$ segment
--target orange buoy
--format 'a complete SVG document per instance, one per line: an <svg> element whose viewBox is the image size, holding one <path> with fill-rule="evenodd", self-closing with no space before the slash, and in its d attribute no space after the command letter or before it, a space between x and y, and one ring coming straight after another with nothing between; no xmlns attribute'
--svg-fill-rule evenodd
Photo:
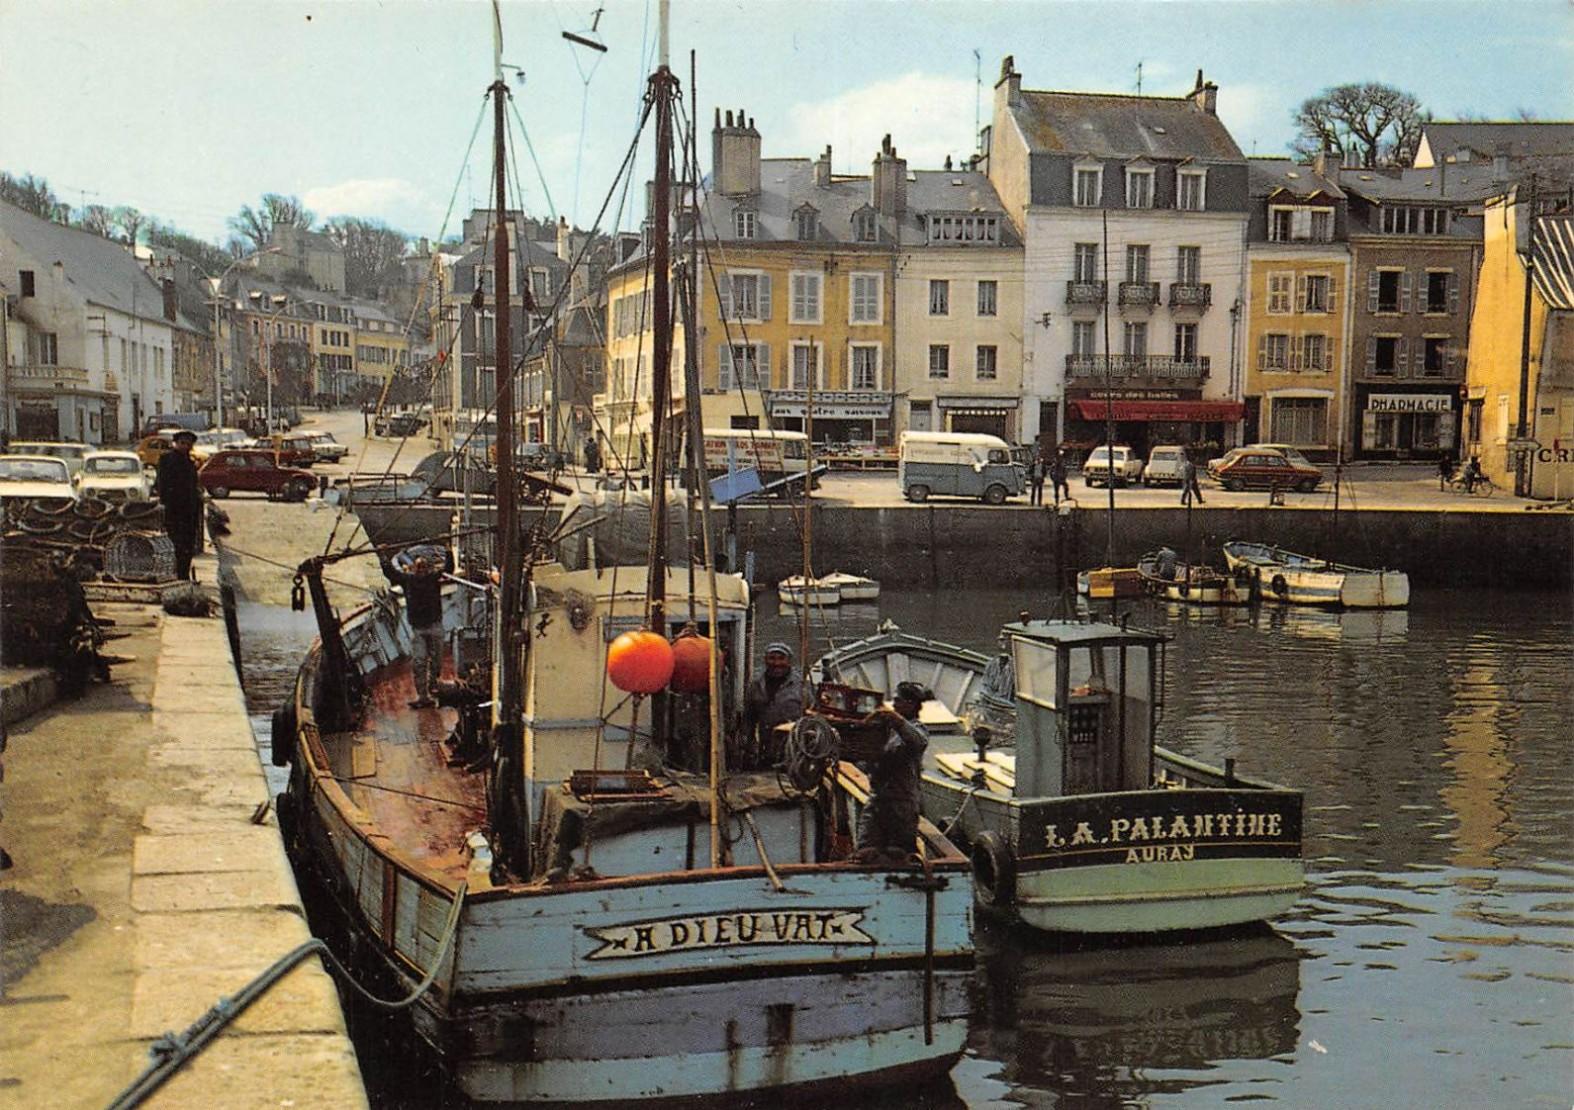
<svg viewBox="0 0 1574 1110"><path fill-rule="evenodd" d="M609 646L607 656L607 673L614 685L625 692L639 694L653 694L665 688L673 674L674 656L672 645L662 636L652 631L642 629L621 634Z"/></svg>
<svg viewBox="0 0 1574 1110"><path fill-rule="evenodd" d="M711 644L709 638L690 632L679 636L672 644L674 663L670 686L673 690L684 693L708 693L709 685Z"/></svg>

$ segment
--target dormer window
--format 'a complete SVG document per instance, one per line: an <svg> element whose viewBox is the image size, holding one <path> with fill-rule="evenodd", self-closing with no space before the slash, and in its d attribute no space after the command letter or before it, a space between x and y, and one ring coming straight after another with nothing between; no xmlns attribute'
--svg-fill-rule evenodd
<svg viewBox="0 0 1574 1110"><path fill-rule="evenodd" d="M855 212L852 217L854 237L859 242L876 242L878 234L878 226L876 213L872 208L864 207Z"/></svg>
<svg viewBox="0 0 1574 1110"><path fill-rule="evenodd" d="M1183 170L1177 173L1176 209L1187 211L1202 211L1205 207L1206 172L1199 170Z"/></svg>
<svg viewBox="0 0 1574 1110"><path fill-rule="evenodd" d="M818 211L810 205L802 205L794 212L794 220L795 236L798 241L814 241L818 236Z"/></svg>
<svg viewBox="0 0 1574 1110"><path fill-rule="evenodd" d="M1128 208L1149 208L1153 207L1154 191L1154 169L1147 166L1132 166L1126 168L1126 204Z"/></svg>
<svg viewBox="0 0 1574 1110"><path fill-rule="evenodd" d="M1333 240L1334 209L1302 206L1285 206L1271 205L1269 209L1269 240L1275 242L1328 242Z"/></svg>
<svg viewBox="0 0 1574 1110"><path fill-rule="evenodd" d="M744 208L739 208L734 210L734 236L739 239L755 239L757 226L756 214L752 209Z"/></svg>
<svg viewBox="0 0 1574 1110"><path fill-rule="evenodd" d="M1102 165L1096 162L1079 162L1073 168L1073 205L1081 207L1099 207L1102 196Z"/></svg>

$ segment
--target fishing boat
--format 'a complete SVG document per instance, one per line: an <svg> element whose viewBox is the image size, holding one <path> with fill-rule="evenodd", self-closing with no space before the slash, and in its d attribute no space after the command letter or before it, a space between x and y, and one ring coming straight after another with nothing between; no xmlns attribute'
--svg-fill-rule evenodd
<svg viewBox="0 0 1574 1110"><path fill-rule="evenodd" d="M851 862L854 831L870 787L859 769L821 753L795 749L789 775L759 766L724 726L740 709L753 639L748 584L717 571L705 505L702 565L667 565L662 475L652 482L655 527L647 561L572 570L553 560L551 528L519 526L511 374L498 374L495 579L445 584L442 627L453 660L436 709L412 707L412 633L403 603L388 594L341 620L328 602L322 572L337 556L314 557L299 569L321 633L275 721L275 759L291 766L279 813L298 873L322 893L343 958L364 977L407 996L409 1023L462 1093L476 1102L582 1104L836 1092L942 1076L962 1053L972 950L968 860L928 822L921 825L909 862L872 866ZM676 81L668 66L664 17L658 68L648 87L658 145L653 193L653 397L671 398L670 267L671 142ZM506 208L502 69L492 84L499 212ZM496 304L507 305L511 283L507 223L494 227ZM658 413L652 425L654 458L665 461L671 420ZM510 352L509 311L496 311L496 351ZM697 373L691 364L686 409L698 425Z"/></svg>
<svg viewBox="0 0 1574 1110"><path fill-rule="evenodd" d="M1249 575L1252 581L1261 583L1261 594L1266 599L1292 604L1339 608L1367 609L1402 608L1409 604L1410 588L1407 573L1398 570L1362 568L1287 551L1276 546L1251 542L1231 541L1223 545L1224 556L1231 573Z"/></svg>
<svg viewBox="0 0 1574 1110"><path fill-rule="evenodd" d="M777 584L778 597L782 604L799 606L824 607L878 600L880 588L877 580L843 572L833 572L827 575L806 577L802 574L786 577Z"/></svg>
<svg viewBox="0 0 1574 1110"><path fill-rule="evenodd" d="M1149 594L1164 600L1196 605L1248 605L1254 602L1252 591L1253 579L1247 574L1244 583L1210 565L1185 563L1173 549L1161 548L1143 556L1138 563L1137 570Z"/></svg>
<svg viewBox="0 0 1574 1110"><path fill-rule="evenodd" d="M844 572L836 571L819 578L822 584L833 587L837 590L842 603L853 603L877 601L880 593L880 584L876 579Z"/></svg>
<svg viewBox="0 0 1574 1110"><path fill-rule="evenodd" d="M1163 634L1100 622L1024 620L1007 625L1002 634L1010 664L1014 707L1007 727L998 729L936 719L922 780L924 815L970 848L976 897L981 906L1047 932L1085 934L1143 934L1224 928L1265 920L1292 908L1305 884L1301 847L1302 793L1236 773L1233 759L1220 768L1204 764L1154 743L1155 727L1163 705ZM924 640L923 648L893 639L883 664L868 644L830 652L819 662L821 673L862 680L886 694L898 672L942 679L936 696L947 709L969 705L960 692L982 683L990 660L981 654Z"/></svg>
<svg viewBox="0 0 1574 1110"><path fill-rule="evenodd" d="M1144 589L1143 579L1137 568L1107 566L1078 572L1076 582L1078 594L1094 600L1104 600L1141 597Z"/></svg>

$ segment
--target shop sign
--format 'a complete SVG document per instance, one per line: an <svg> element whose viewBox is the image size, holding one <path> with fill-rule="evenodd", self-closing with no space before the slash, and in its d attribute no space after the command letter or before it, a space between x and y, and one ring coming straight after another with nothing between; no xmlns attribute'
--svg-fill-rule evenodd
<svg viewBox="0 0 1574 1110"><path fill-rule="evenodd" d="M825 391L815 390L813 412L816 418L839 419L859 419L888 418L891 412L891 401L889 395L868 391ZM767 393L767 407L773 416L804 417L808 401L808 392L804 390L778 390Z"/></svg>
<svg viewBox="0 0 1574 1110"><path fill-rule="evenodd" d="M1067 390L1066 395L1067 399L1094 400L1103 400L1107 398L1118 400L1197 400L1201 398L1201 391L1166 388L1145 389L1141 388L1113 388L1108 390L1102 389Z"/></svg>
<svg viewBox="0 0 1574 1110"><path fill-rule="evenodd" d="M1390 413L1452 413L1452 398L1446 394L1417 394L1375 393L1368 396L1367 403L1367 411Z"/></svg>

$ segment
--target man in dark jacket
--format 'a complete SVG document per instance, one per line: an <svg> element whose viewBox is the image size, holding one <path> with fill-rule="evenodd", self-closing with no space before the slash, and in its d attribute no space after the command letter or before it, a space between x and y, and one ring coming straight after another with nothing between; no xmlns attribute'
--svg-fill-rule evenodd
<svg viewBox="0 0 1574 1110"><path fill-rule="evenodd" d="M887 740L870 773L871 795L859 821L857 862L902 865L915 853L920 807L920 780L923 754L928 744L927 732L918 719L921 706L934 695L926 688L915 682L898 683L891 708L882 708L871 718L886 721L890 726Z"/></svg>
<svg viewBox="0 0 1574 1110"><path fill-rule="evenodd" d="M806 703L806 691L801 677L793 666L793 653L784 642L773 642L765 648L763 672L750 683L745 693L744 712L744 735L754 746L754 757L766 763L774 761L781 753L781 743L775 732L780 724L794 722L803 715Z"/></svg>
<svg viewBox="0 0 1574 1110"><path fill-rule="evenodd" d="M192 431L182 430L173 437L174 447L161 456L158 463L155 489L163 510L164 529L174 547L176 578L191 579L191 563L198 546L202 507L202 493L196 466L191 456L196 437Z"/></svg>
<svg viewBox="0 0 1574 1110"><path fill-rule="evenodd" d="M1050 465L1049 475L1053 488L1054 505L1059 506L1063 496L1069 500L1068 466L1064 450L1058 448Z"/></svg>
<svg viewBox="0 0 1574 1110"><path fill-rule="evenodd" d="M406 615L412 631L411 659L416 696L409 706L418 709L433 708L436 703L431 694L441 674L445 643L441 590L442 576L449 569L447 554L428 547L417 547L402 552L393 559L382 564L385 575L391 583L404 589Z"/></svg>

